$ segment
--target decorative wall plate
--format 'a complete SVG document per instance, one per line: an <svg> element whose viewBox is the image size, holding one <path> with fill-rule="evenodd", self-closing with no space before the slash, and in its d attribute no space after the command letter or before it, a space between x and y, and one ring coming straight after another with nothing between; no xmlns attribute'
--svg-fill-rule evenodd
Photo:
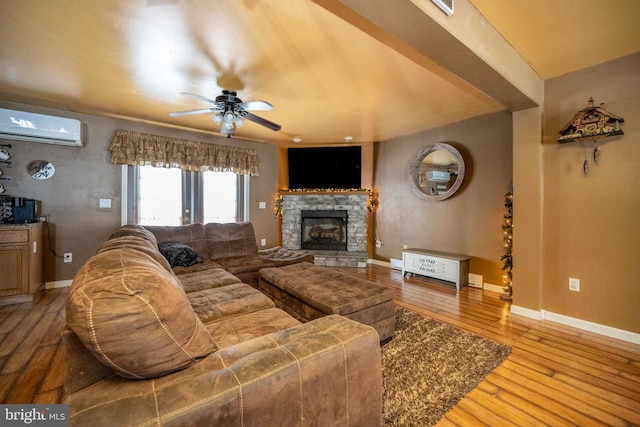
<svg viewBox="0 0 640 427"><path fill-rule="evenodd" d="M51 178L55 173L55 168L53 164L45 160L35 160L30 162L27 166L27 171L33 178L43 180Z"/></svg>

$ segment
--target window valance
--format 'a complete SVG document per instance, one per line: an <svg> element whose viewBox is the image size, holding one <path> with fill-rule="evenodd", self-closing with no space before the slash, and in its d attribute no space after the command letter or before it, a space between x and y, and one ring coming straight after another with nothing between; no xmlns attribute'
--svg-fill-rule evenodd
<svg viewBox="0 0 640 427"><path fill-rule="evenodd" d="M171 167L194 171L230 171L238 174L255 176L259 175L259 163L256 150L219 145L168 137L118 129L109 147L112 164L137 165L150 165L158 167Z"/></svg>

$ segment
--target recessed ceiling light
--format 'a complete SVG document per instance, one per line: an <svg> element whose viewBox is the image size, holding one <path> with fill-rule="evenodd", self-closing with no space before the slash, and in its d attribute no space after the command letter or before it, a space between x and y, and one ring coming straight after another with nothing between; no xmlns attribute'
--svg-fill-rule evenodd
<svg viewBox="0 0 640 427"><path fill-rule="evenodd" d="M352 142L354 138L351 136L345 136L343 139L347 142Z"/></svg>
<svg viewBox="0 0 640 427"><path fill-rule="evenodd" d="M303 141L303 139L299 137L295 137L291 140L295 143L299 143Z"/></svg>

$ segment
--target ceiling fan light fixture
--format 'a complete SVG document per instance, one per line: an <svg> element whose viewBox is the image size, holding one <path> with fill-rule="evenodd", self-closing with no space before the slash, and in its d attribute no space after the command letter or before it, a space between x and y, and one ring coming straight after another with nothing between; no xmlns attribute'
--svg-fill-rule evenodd
<svg viewBox="0 0 640 427"><path fill-rule="evenodd" d="M234 112L230 110L228 110L224 113L223 118L223 122L228 125L233 125L233 124L236 120L236 116Z"/></svg>
<svg viewBox="0 0 640 427"><path fill-rule="evenodd" d="M227 90L223 90L221 95L218 96L213 100L200 95L188 92L183 92L183 94L191 96L206 102L214 104L214 107L169 113L170 117L177 117L189 115L209 113L215 113L210 116L213 121L220 126L220 131L228 135L232 134L234 129L243 125L247 120L275 131L279 131L281 126L271 122L252 113L247 110L273 110L273 106L265 101L254 101L244 102L236 96L236 92Z"/></svg>

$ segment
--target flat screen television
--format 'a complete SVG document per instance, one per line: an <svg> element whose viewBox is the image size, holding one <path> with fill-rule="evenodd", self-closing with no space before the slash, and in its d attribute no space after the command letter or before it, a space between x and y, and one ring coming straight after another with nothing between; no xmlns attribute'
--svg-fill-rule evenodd
<svg viewBox="0 0 640 427"><path fill-rule="evenodd" d="M326 147L288 148L288 161L289 189L361 189L361 146L347 146L345 147Z"/></svg>

